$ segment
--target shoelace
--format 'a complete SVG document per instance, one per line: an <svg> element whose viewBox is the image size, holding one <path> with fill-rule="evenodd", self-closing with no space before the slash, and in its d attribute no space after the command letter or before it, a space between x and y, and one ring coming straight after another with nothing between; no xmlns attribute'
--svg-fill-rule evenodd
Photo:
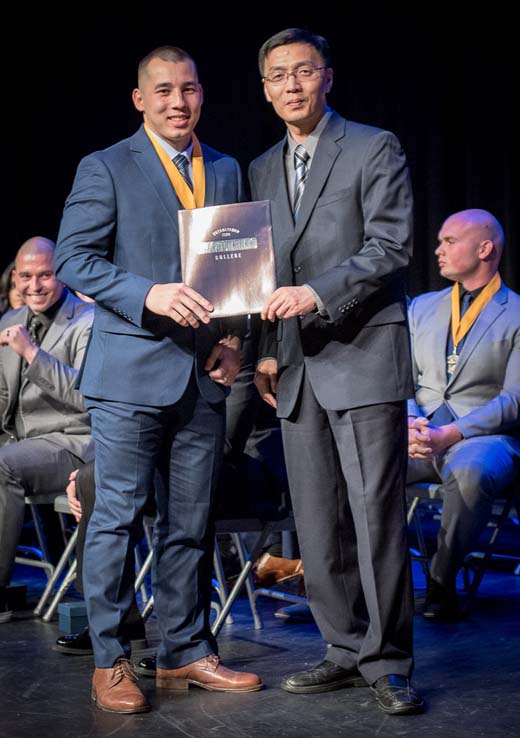
<svg viewBox="0 0 520 738"><path fill-rule="evenodd" d="M122 681L124 678L128 678L133 682L137 682L138 678L134 670L133 664L127 659L119 659L114 666L113 669L112 679L113 685L115 685Z"/></svg>
<svg viewBox="0 0 520 738"><path fill-rule="evenodd" d="M215 672L220 662L220 657L214 654L211 654L206 657L207 659L208 664L212 667Z"/></svg>

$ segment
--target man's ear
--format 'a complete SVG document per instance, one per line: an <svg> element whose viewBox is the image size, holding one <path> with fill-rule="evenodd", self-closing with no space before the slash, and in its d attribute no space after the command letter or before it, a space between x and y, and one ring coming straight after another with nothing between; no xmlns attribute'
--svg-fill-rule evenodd
<svg viewBox="0 0 520 738"><path fill-rule="evenodd" d="M135 88L132 93L132 100L135 107L139 112L144 112L144 108L143 103L141 91L140 92L139 88Z"/></svg>
<svg viewBox="0 0 520 738"><path fill-rule="evenodd" d="M492 256L495 249L494 243L488 239L483 241L479 244L478 251L478 256L482 261L486 261Z"/></svg>
<svg viewBox="0 0 520 738"><path fill-rule="evenodd" d="M270 103L272 103L272 99L268 91L265 82L263 84L263 89L266 100Z"/></svg>
<svg viewBox="0 0 520 738"><path fill-rule="evenodd" d="M326 68L325 73L325 92L328 94L332 88L333 84L333 69L331 68Z"/></svg>

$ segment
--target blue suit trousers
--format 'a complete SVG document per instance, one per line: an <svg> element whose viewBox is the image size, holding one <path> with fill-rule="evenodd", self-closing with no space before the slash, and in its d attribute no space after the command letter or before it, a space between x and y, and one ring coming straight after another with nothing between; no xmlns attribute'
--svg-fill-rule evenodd
<svg viewBox="0 0 520 738"><path fill-rule="evenodd" d="M211 634L209 623L213 544L214 539L211 515L213 497L222 455L225 424L225 403L211 405L201 396L193 376L183 397L173 405L157 407L87 398L95 444L96 503L87 533L84 566L84 586L96 667L109 669L119 657L130 657L130 645L121 632L121 625L132 603L134 580L134 547L137 542L139 518L149 491L155 486L158 512L154 535L153 593L161 638L157 664L162 668L177 668L216 651L216 644Z"/></svg>

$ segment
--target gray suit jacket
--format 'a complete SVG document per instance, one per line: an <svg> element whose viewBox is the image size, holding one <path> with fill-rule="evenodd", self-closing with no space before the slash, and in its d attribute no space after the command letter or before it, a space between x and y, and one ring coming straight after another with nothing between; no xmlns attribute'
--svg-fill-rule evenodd
<svg viewBox="0 0 520 738"><path fill-rule="evenodd" d="M409 401L409 415L430 416L444 401L456 419L455 424L465 438L492 434L505 435L504 440L516 454L520 454L520 296L503 284L474 323L464 343L454 372L448 382L446 374L446 349L451 317L451 288L422 295L414 299L409 308L414 378L416 386L415 400Z"/></svg>
<svg viewBox="0 0 520 738"><path fill-rule="evenodd" d="M284 164L285 139L253 162L249 171L253 199L270 199L271 205L278 286L309 284L322 299L327 315L309 314L302 319L294 318L266 327L260 355L276 357L279 365L278 416L287 417L295 404L305 367L317 398L324 409L338 410L405 399L413 394L403 279L412 251L412 196L405 157L397 138L387 131L351 122L333 113L319 139L307 180L296 224L293 220L287 191Z"/></svg>
<svg viewBox="0 0 520 738"><path fill-rule="evenodd" d="M93 306L82 301L69 293L46 333L35 359L26 369L20 382L22 358L8 346L0 346L0 414L3 432L8 432L7 426L19 397L19 408L23 414L27 438L44 437L58 446L67 449L83 461L88 461L87 449L90 439L90 420L85 408L82 396L76 387L77 378L89 337L93 318ZM29 309L25 307L5 314L0 321L0 330L16 324L28 325Z"/></svg>

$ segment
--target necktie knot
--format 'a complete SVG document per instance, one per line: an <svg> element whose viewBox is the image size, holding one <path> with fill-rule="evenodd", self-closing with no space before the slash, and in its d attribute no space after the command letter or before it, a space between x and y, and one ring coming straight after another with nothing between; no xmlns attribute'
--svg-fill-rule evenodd
<svg viewBox="0 0 520 738"><path fill-rule="evenodd" d="M294 153L295 163L295 168L299 166L300 162L305 166L309 158L309 155L303 145L298 145L295 149Z"/></svg>
<svg viewBox="0 0 520 738"><path fill-rule="evenodd" d="M28 331L31 338L39 347L40 344L40 334L43 324L37 316L33 315L30 319L28 327Z"/></svg>
<svg viewBox="0 0 520 738"><path fill-rule="evenodd" d="M294 216L296 217L301 201L307 177L307 162L310 157L308 153L302 145L298 145L295 149L294 154L294 159L295 179L294 186L293 209Z"/></svg>
<svg viewBox="0 0 520 738"><path fill-rule="evenodd" d="M469 307L471 303L472 297L471 293L466 291L467 292L464 292L461 298L460 312L460 316L462 317Z"/></svg>
<svg viewBox="0 0 520 738"><path fill-rule="evenodd" d="M183 154L179 153L173 158L173 162L179 171L182 177L189 188L193 192L193 186L190 175L189 170L189 163L187 157Z"/></svg>

